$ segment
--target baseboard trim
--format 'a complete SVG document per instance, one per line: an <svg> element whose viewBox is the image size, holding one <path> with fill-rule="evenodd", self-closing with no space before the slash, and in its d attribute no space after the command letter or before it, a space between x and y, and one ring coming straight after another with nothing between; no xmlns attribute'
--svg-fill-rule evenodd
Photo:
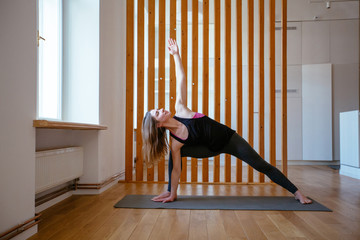
<svg viewBox="0 0 360 240"><path fill-rule="evenodd" d="M114 181L101 188L97 189L90 189L92 188L86 189L79 189L73 192L73 195L98 195L102 193L118 183L118 181L120 180L116 179Z"/></svg>
<svg viewBox="0 0 360 240"><path fill-rule="evenodd" d="M38 232L38 225L35 225L21 233L13 238L10 239L12 240L19 240L28 239L34 235Z"/></svg>
<svg viewBox="0 0 360 240"><path fill-rule="evenodd" d="M114 181L118 180L125 175L125 170L122 171L112 176L100 183L75 183L75 190L82 189L99 189L103 188Z"/></svg>
<svg viewBox="0 0 360 240"><path fill-rule="evenodd" d="M360 168L350 166L346 165L341 165L340 168L340 175L343 175L357 179L360 179Z"/></svg>
<svg viewBox="0 0 360 240"><path fill-rule="evenodd" d="M72 196L74 191L69 191L56 197L35 207L35 212L39 213L56 204Z"/></svg>
<svg viewBox="0 0 360 240"><path fill-rule="evenodd" d="M98 195L105 191L113 186L118 183L119 179L123 178L125 174L125 171L121 171L120 173L116 174L111 177L100 183L92 184L75 184L71 186L66 187L55 192L48 194L49 195L54 195L51 197L47 201L47 195L41 198L45 198L37 204L35 210L37 212L41 212L54 205L74 195ZM67 192L66 189L70 189Z"/></svg>
<svg viewBox="0 0 360 240"><path fill-rule="evenodd" d="M125 176L125 170L122 171L112 176L104 181L100 183L90 183L86 184L82 183L80 184L76 184L75 187L76 191L73 192L74 195L96 195L100 194L115 185L119 180Z"/></svg>
<svg viewBox="0 0 360 240"><path fill-rule="evenodd" d="M37 226L40 221L41 214L34 214L36 215L32 218L0 234L0 239L11 239L15 238L20 239L28 239L23 237L26 235L31 236L37 232Z"/></svg>

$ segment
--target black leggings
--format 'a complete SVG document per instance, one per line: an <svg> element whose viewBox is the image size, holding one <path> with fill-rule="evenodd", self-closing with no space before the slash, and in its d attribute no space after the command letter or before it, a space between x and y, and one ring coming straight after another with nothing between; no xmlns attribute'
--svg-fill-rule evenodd
<svg viewBox="0 0 360 240"><path fill-rule="evenodd" d="M199 146L188 146L184 145L181 149L181 157L185 157L204 158L212 157L218 155L222 153L230 154L240 159L245 162L258 171L265 174L267 176L274 182L281 186L290 192L294 194L298 190L296 186L280 171L275 167L270 164L261 158L261 156L250 146L246 140L236 133L234 133L229 142L222 150L218 152L214 152L210 150L205 146L197 145ZM171 189L171 175L173 167L173 163L171 151L170 150L170 154L168 166L169 179L168 190L170 193Z"/></svg>

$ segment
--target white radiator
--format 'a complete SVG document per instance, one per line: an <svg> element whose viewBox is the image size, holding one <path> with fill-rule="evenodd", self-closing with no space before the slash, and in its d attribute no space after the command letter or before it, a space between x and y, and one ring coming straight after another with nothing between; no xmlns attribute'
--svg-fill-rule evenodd
<svg viewBox="0 0 360 240"><path fill-rule="evenodd" d="M72 180L78 178L83 175L83 147L69 147L65 148L51 150L39 151L36 152L36 193L42 192L49 189Z"/></svg>

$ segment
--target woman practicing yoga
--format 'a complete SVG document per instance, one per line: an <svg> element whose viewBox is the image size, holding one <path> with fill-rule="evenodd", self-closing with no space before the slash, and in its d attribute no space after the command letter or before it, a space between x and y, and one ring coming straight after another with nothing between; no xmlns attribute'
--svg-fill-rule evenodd
<svg viewBox="0 0 360 240"><path fill-rule="evenodd" d="M172 118L170 112L163 109L155 109L147 112L143 120L142 130L143 144L143 153L145 161L151 165L157 160L166 155L169 147L166 135L166 129L169 130L172 140L169 162L169 181L168 190L152 199L153 201L170 202L177 200L177 190L179 182L181 170L181 157L186 157L205 158L215 156L221 153L225 153L233 155L245 162L258 171L263 173L268 176L271 180L289 191L304 205L313 202L303 195L294 184L289 181L278 169L265 161L257 153L246 141L233 130L226 126L213 120L202 114L191 111L184 103L187 98L186 79L177 44L175 40L169 38L168 43L169 53L173 56L176 68L177 94L175 106L176 114Z"/></svg>

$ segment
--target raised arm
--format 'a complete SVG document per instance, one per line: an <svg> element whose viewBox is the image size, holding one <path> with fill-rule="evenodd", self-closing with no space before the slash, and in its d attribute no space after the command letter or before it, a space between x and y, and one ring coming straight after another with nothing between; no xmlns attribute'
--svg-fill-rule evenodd
<svg viewBox="0 0 360 240"><path fill-rule="evenodd" d="M175 40L169 38L168 43L169 44L168 49L170 54L173 55L176 71L176 89L177 93L176 98L175 108L177 112L192 112L187 108L185 104L187 97L186 81L186 77L181 59L179 53L179 49L177 44Z"/></svg>

